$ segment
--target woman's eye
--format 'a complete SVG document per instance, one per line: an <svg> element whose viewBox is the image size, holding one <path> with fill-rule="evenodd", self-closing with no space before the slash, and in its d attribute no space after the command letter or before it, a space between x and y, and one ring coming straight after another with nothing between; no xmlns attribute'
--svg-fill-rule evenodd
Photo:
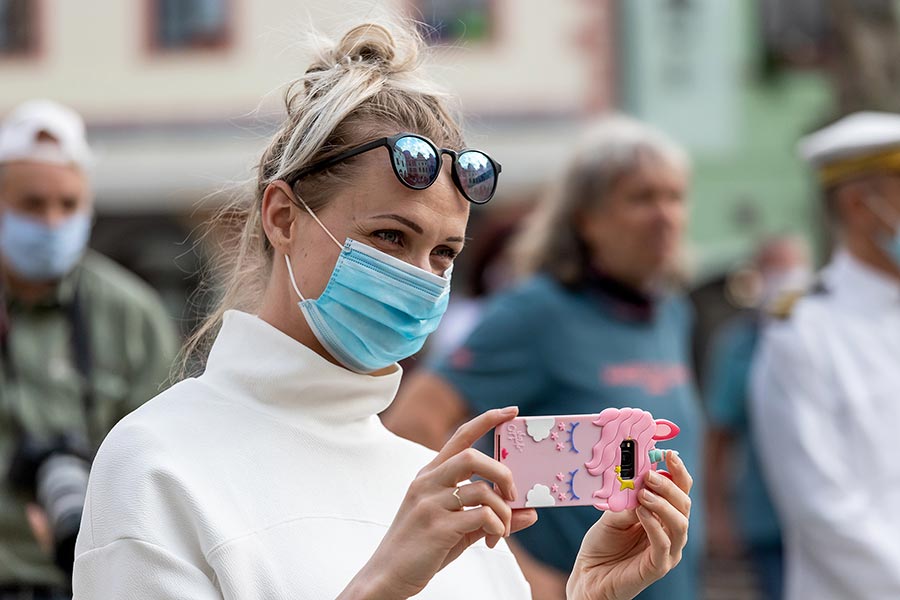
<svg viewBox="0 0 900 600"><path fill-rule="evenodd" d="M457 251L449 247L440 247L434 250L434 254L447 259L451 261L457 257L458 253Z"/></svg>
<svg viewBox="0 0 900 600"><path fill-rule="evenodd" d="M390 244L402 245L403 241L403 233L395 230L381 230L373 233L373 236L378 238Z"/></svg>

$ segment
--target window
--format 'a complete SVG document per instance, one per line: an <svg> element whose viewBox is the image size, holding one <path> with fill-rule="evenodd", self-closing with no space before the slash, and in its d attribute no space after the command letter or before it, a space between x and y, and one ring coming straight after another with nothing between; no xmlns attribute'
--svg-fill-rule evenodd
<svg viewBox="0 0 900 600"><path fill-rule="evenodd" d="M764 0L759 4L765 69L768 74L786 68L796 68L820 66L828 53L831 32L828 5L820 0L795 0L791 2L784 2L780 0ZM884 0L876 0L880 4L884 4Z"/></svg>
<svg viewBox="0 0 900 600"><path fill-rule="evenodd" d="M423 36L431 43L452 43L485 41L490 38L493 32L493 13L491 4L495 0L419 0L418 7L420 14L415 16L422 21Z"/></svg>
<svg viewBox="0 0 900 600"><path fill-rule="evenodd" d="M151 8L151 47L155 49L168 50L184 50L218 48L226 46L230 37L230 0L150 0Z"/></svg>
<svg viewBox="0 0 900 600"><path fill-rule="evenodd" d="M37 0L0 0L0 57L10 57L28 55L37 50L37 28L36 24L37 6Z"/></svg>

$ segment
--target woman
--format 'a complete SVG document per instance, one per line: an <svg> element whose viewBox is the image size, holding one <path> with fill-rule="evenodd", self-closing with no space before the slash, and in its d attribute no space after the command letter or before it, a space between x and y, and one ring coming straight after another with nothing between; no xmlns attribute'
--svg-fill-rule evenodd
<svg viewBox="0 0 900 600"><path fill-rule="evenodd" d="M393 400L401 374L396 361L417 352L446 307L452 261L462 248L470 203L484 203L493 195L500 167L480 151L456 153L464 146L459 127L446 108L446 100L420 79L415 37L368 24L350 30L336 46L325 49L286 95L287 120L261 159L256 197L248 210L233 275L220 308L200 333L219 329L202 376L182 381L122 421L105 441L95 461L76 554L75 598L406 598L422 592L422 598L525 598L529 589L501 538L536 521L534 510L512 512L504 501L516 494L508 469L469 447L480 435L518 414L515 407L487 412L465 424L437 454L387 433L376 416ZM569 583L573 598L628 598L678 562L688 526L690 475L676 460L671 481L649 482L653 491L638 512L604 516L586 537L582 555ZM473 474L497 485L467 482Z"/></svg>
<svg viewBox="0 0 900 600"><path fill-rule="evenodd" d="M606 117L587 130L553 192L544 201L514 243L516 262L525 277L521 283L496 295L486 307L479 323L456 352L440 358L407 379L383 422L398 435L438 449L459 423L477 414L514 402L527 415L592 414L611 407L638 407L678 424L682 432L666 446L678 451L688 465L701 461L702 415L691 378L689 356L690 314L685 301L669 288L676 272L686 217L685 191L690 173L685 153L660 133L630 118ZM512 547L538 600L564 599L567 581L587 532L598 519L593 507L546 511L536 525L514 536ZM642 600L693 600L699 596L703 510L695 502L689 538L680 566L641 595ZM555 544L544 542L551 535Z"/></svg>

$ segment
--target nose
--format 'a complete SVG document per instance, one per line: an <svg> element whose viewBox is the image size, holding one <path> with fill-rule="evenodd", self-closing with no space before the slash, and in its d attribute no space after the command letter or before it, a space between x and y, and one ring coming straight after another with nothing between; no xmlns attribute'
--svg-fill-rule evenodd
<svg viewBox="0 0 900 600"><path fill-rule="evenodd" d="M434 272L431 263L429 254L423 254L425 255L409 256L407 262L412 265L418 268L428 272Z"/></svg>
<svg viewBox="0 0 900 600"><path fill-rule="evenodd" d="M71 215L61 207L51 207L46 210L41 219L46 225L52 228L56 228L63 224Z"/></svg>
<svg viewBox="0 0 900 600"><path fill-rule="evenodd" d="M681 199L673 196L664 195L660 197L657 203L657 217L667 226L672 227L676 227L683 221L685 208Z"/></svg>

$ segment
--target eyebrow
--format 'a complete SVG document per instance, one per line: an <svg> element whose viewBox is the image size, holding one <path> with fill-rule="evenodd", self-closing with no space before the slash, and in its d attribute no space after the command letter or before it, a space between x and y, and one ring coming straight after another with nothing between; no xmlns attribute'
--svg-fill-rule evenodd
<svg viewBox="0 0 900 600"><path fill-rule="evenodd" d="M420 235L425 232L421 226L405 217L395 214L381 214L372 218L381 218L394 220L404 225ZM466 238L458 236L449 237L444 241L451 242L464 242Z"/></svg>

